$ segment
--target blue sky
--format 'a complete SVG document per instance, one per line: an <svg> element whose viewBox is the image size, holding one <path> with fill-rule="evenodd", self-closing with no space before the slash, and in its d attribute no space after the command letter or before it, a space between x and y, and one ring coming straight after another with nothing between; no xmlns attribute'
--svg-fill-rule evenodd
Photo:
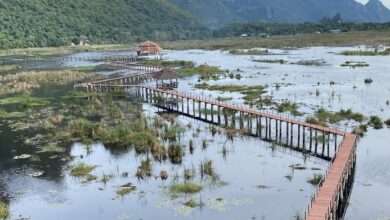
<svg viewBox="0 0 390 220"><path fill-rule="evenodd" d="M390 0L381 0L383 4L387 6L389 9L390 7ZM368 0L355 0L364 4L368 2Z"/></svg>

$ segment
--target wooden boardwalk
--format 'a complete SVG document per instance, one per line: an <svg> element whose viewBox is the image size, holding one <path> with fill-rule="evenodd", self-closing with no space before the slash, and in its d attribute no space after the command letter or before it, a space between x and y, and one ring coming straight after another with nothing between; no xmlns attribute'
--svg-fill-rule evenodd
<svg viewBox="0 0 390 220"><path fill-rule="evenodd" d="M335 220L343 217L348 204L348 199L352 189L356 159L356 135L344 132L338 129L316 125L301 121L267 113L246 107L227 103L211 99L172 90L168 90L144 85L132 84L124 77L117 78L77 85L82 87L86 87L91 90L102 91L102 87L107 90L114 89L135 90L136 96L142 101L156 105L157 107L176 112L216 124L223 125L228 128L244 130L248 133L285 146L294 147L302 151L318 157L331 160L330 168L328 169L318 190L312 200L305 215L306 220ZM331 141L334 145L334 149L330 148ZM341 137L339 142L336 137Z"/></svg>

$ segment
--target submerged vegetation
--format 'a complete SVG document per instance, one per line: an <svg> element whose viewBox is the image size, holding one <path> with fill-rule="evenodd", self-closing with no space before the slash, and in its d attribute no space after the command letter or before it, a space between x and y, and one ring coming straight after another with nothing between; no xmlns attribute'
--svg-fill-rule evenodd
<svg viewBox="0 0 390 220"><path fill-rule="evenodd" d="M93 166L87 165L83 163L80 163L75 165L71 168L70 175L77 177L82 177L87 176L91 172L97 167Z"/></svg>
<svg viewBox="0 0 390 220"><path fill-rule="evenodd" d="M278 105L277 110L279 112L289 112L294 116L300 116L304 115L302 113L298 111L299 107L298 104L289 102L285 102Z"/></svg>

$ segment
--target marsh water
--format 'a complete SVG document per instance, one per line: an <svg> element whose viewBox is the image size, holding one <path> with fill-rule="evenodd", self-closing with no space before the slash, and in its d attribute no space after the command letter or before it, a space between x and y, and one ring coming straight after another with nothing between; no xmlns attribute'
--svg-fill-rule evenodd
<svg viewBox="0 0 390 220"><path fill-rule="evenodd" d="M145 155L136 155L133 150L115 151L96 142L89 148L80 143L73 143L64 154L56 155L40 154L41 162L33 164L27 160L13 160L15 156L23 154L36 154L34 148L24 146L23 141L29 133L12 130L5 120L0 123L0 192L10 198L11 219L25 218L38 219L295 219L297 215L303 215L316 188L306 181L315 173L324 173L329 162L313 157L309 157L282 147L274 147L269 143L253 137L237 137L232 141L228 140L223 132L212 135L208 124L179 115L178 120L186 129L180 137L180 142L186 150L183 165L173 165L169 162L153 162L153 177L139 181L135 176L136 169ZM182 51L170 51L164 59L171 60L187 60L219 67L241 75L241 80L226 78L208 82L209 84L260 85L267 86L267 93L277 102L288 100L298 103L305 117L321 107L334 111L351 108L368 116L377 114L383 119L390 118L390 107L385 104L390 98L390 73L389 57L377 56L373 57L345 56L339 55L340 51L367 49L362 47L340 48L315 47L309 48L282 50L270 50L270 55L254 56L232 55L227 52L194 50ZM357 166L354 186L345 219L390 219L390 204L387 200L390 194L390 167L388 161L390 157L389 139L390 129L370 130L358 143ZM181 182L183 170L197 168L205 160L212 160L223 184L216 184L207 179L194 178L203 188L202 192L192 195L172 196L168 189L176 175ZM180 79L178 90L216 98L220 96L233 98L232 102L243 103L242 94L204 91L192 88L197 82L197 76ZM112 175L108 182L98 180L87 183L69 175L69 166L80 162L97 166L93 173L97 176ZM34 92L33 96L50 98L58 101L70 87L43 87ZM54 65L50 63L26 64L25 68L51 68L59 66L63 68L97 65L102 63L66 61ZM131 182L138 189L125 196L116 196L117 187ZM84 53L69 55L75 57L128 55L134 52L122 53ZM139 106L150 119L157 113L157 109L141 102ZM349 68L339 66L347 61L369 63L368 67ZM355 124L350 121L333 125L350 131ZM184 205L191 198L202 203L201 207L191 208ZM167 170L171 177L164 181L157 177L161 170ZM293 64L303 60L315 60L319 65L301 65ZM284 64L259 62L259 60L284 60ZM196 147L193 153L189 153L188 144L193 139ZM294 170L289 166L299 163L308 169ZM33 172L44 171L44 176L32 177ZM367 77L374 80L370 85L363 83ZM201 144L206 140L208 144L205 149Z"/></svg>

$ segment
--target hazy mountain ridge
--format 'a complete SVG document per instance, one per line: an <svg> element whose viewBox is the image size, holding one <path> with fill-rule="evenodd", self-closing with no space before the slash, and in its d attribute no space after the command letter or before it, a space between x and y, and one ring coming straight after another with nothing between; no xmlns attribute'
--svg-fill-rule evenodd
<svg viewBox="0 0 390 220"><path fill-rule="evenodd" d="M225 24L237 21L264 21L279 22L298 23L310 21L311 22L318 22L323 16L333 16L339 12L345 21L368 22L386 22L390 21L390 10L386 7L378 0L371 0L365 5L353 0L208 0L170 0L179 6L189 11L195 16L202 20L212 27L219 27Z"/></svg>

